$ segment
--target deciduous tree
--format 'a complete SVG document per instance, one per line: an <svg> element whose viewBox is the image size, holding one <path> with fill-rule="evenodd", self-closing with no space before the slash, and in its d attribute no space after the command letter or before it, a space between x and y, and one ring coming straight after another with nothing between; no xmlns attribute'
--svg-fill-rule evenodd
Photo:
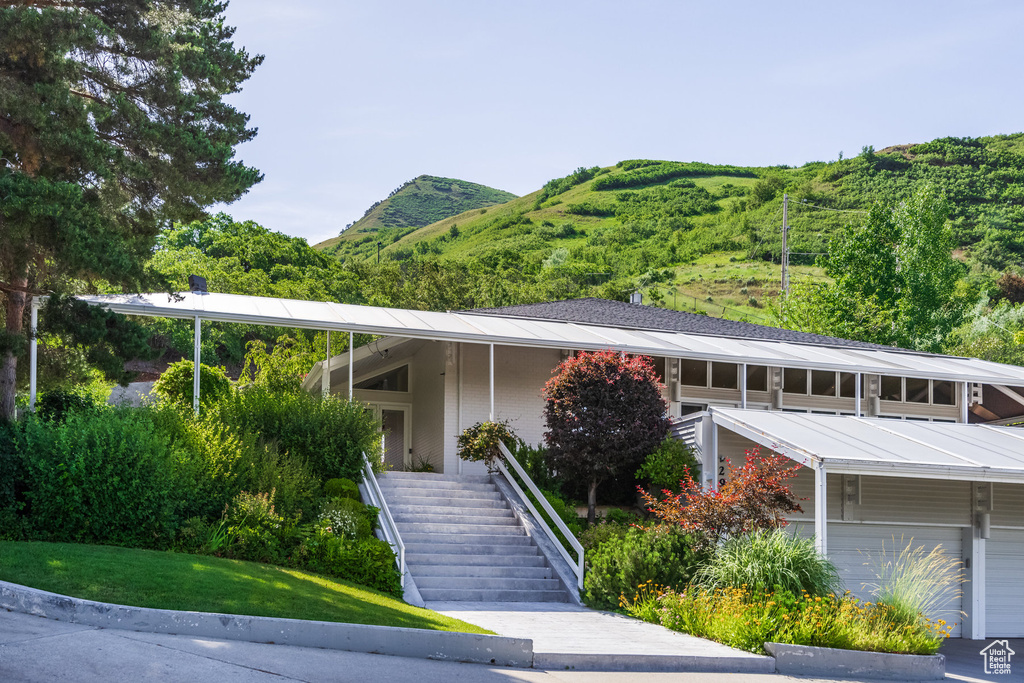
<svg viewBox="0 0 1024 683"><path fill-rule="evenodd" d="M644 458L658 448L667 432L666 404L661 395L661 387L649 357L626 358L612 351L579 354L561 363L544 388L547 431L545 435L550 465L561 477L577 478L588 483L588 519L591 524L596 520L597 489L601 482L624 474L632 475Z"/></svg>

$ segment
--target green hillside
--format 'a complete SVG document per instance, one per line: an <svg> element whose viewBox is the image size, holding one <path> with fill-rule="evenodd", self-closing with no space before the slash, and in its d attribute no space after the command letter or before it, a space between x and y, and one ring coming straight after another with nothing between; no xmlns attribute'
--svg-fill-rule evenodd
<svg viewBox="0 0 1024 683"><path fill-rule="evenodd" d="M613 167L584 169L547 183L541 190L497 206L472 209L417 229L381 226L371 238L352 239L334 253L351 266L376 255L376 241L385 244L381 257L403 263L406 270L416 262L437 261L492 274L513 273L532 287L530 298L594 294L619 298L638 285L648 290L657 303L684 309L703 309L712 314L759 318L760 297L778 289L783 193L789 194L790 249L795 278L821 277L813 265L816 255L826 250L829 235L843 223L864 221L863 211L876 201L896 202L921 183L931 183L946 193L953 207L953 225L965 258L979 269L994 272L1024 265L1024 133L976 139L945 138L922 144L894 146L877 152L866 147L858 157L831 162L812 162L799 167L744 167L651 160L624 160Z"/></svg>
<svg viewBox="0 0 1024 683"><path fill-rule="evenodd" d="M368 237L382 231L407 232L433 223L463 212L504 203L516 198L514 194L482 185L455 179L422 175L398 187L385 199L374 203L359 220L347 227L340 236L315 245L319 249L342 257L350 253L347 242L377 243L375 239Z"/></svg>

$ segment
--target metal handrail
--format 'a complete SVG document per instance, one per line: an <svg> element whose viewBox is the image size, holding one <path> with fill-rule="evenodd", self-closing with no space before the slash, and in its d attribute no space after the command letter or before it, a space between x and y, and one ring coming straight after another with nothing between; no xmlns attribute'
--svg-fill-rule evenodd
<svg viewBox="0 0 1024 683"><path fill-rule="evenodd" d="M385 539L391 546L396 555L396 563L400 576L400 584L404 591L406 570L405 555L405 546L391 513L384 498L369 461L364 454L364 478L366 482L372 505L380 510L381 526Z"/></svg>
<svg viewBox="0 0 1024 683"><path fill-rule="evenodd" d="M545 496L503 443L499 441L498 445L503 458L497 460L497 468L519 495L538 523L566 561L572 568L577 577L578 588L582 590L584 586L584 548L575 537L552 507ZM505 466L505 462L508 462L524 482L551 519L562 533L565 539L576 552L578 558L574 560L559 538L545 521L531 501Z"/></svg>

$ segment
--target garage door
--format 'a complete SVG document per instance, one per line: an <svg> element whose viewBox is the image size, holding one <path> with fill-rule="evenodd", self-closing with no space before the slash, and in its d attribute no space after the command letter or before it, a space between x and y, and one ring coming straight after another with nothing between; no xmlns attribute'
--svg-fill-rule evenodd
<svg viewBox="0 0 1024 683"><path fill-rule="evenodd" d="M1024 530L992 529L990 538L986 542L986 637L1024 637Z"/></svg>
<svg viewBox="0 0 1024 683"><path fill-rule="evenodd" d="M894 548L903 548L912 541L914 547L923 546L926 553L939 545L950 555L957 558L962 558L961 529L956 527L918 527L906 525L879 525L830 523L828 527L828 555L837 566L845 588L863 600L873 600L872 589L864 585L878 582L871 558L880 556L884 545L887 556L892 557ZM928 616L934 619L940 618L955 624L951 635L958 638L963 618L960 612L962 599L952 596L941 612Z"/></svg>

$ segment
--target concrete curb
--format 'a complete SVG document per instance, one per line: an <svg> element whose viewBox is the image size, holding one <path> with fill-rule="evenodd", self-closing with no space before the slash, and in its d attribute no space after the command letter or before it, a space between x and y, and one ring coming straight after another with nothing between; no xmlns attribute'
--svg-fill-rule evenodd
<svg viewBox="0 0 1024 683"><path fill-rule="evenodd" d="M781 674L810 676L857 677L891 680L937 680L945 678L945 655L908 655L838 649L775 643L765 643L765 650L775 658L775 671Z"/></svg>
<svg viewBox="0 0 1024 683"><path fill-rule="evenodd" d="M534 656L534 668L545 670L564 670L618 672L685 672L769 674L775 672L775 659L767 656L751 656L735 657L723 656L610 654L580 653L547 653L537 652Z"/></svg>
<svg viewBox="0 0 1024 683"><path fill-rule="evenodd" d="M116 605L79 599L0 581L0 607L60 621L105 628L319 648L367 653L525 668L533 667L533 642L529 639L405 628L196 612L177 611Z"/></svg>

